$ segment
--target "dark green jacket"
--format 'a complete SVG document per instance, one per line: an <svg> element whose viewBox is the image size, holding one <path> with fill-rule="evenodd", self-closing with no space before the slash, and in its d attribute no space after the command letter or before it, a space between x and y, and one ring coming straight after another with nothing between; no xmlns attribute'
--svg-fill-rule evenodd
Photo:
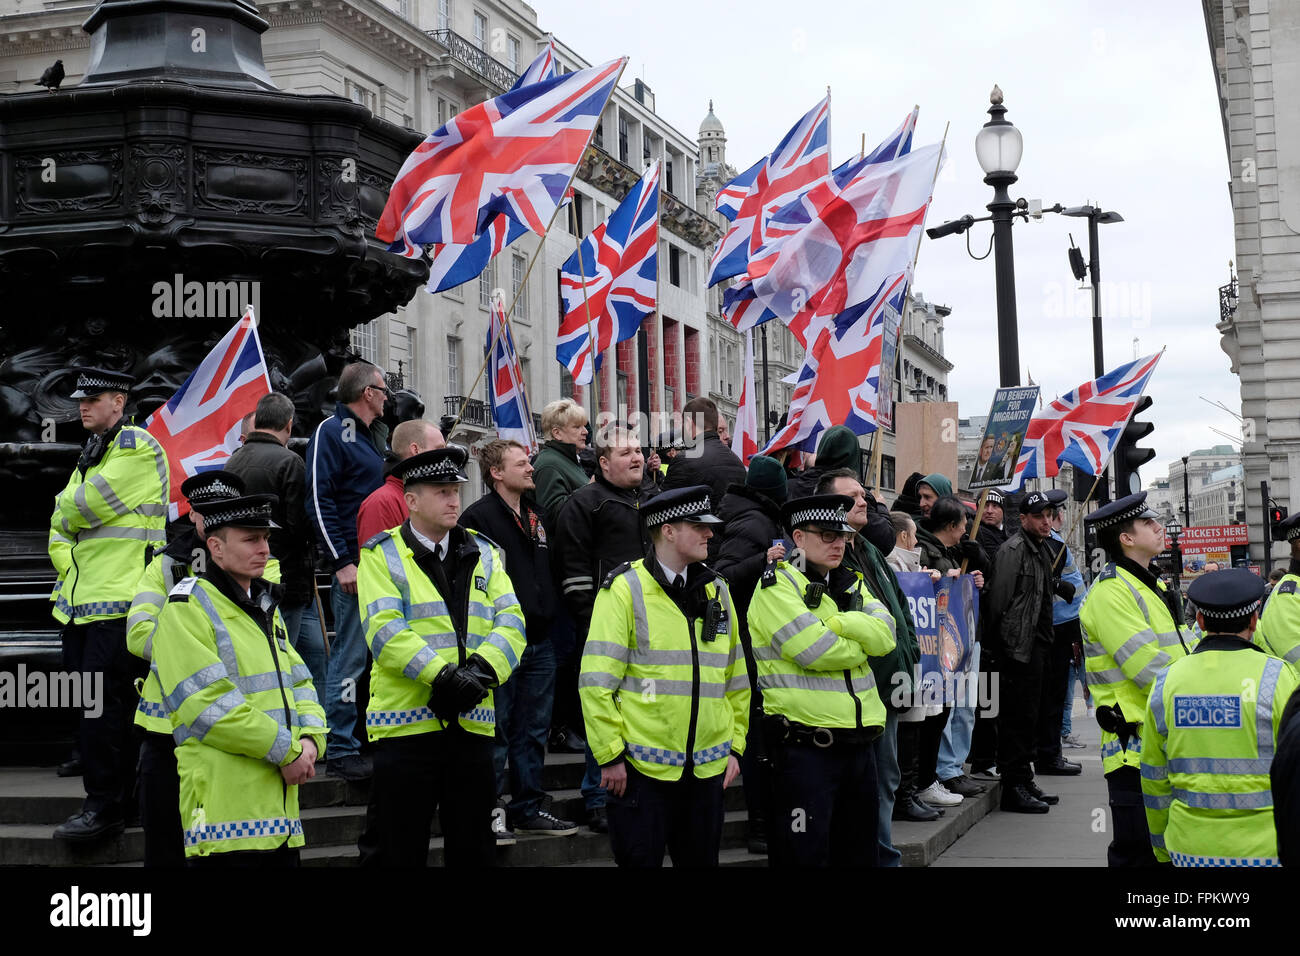
<svg viewBox="0 0 1300 956"><path fill-rule="evenodd" d="M888 710L907 709L896 706L895 701L910 699L913 667L919 662L920 652L914 624L906 599L894 573L878 548L859 534L845 554L845 564L852 569L862 573L872 594L886 605L896 622L896 644L892 652L880 657L870 657L868 661L876 681L880 698ZM902 674L901 684L896 684L896 674Z"/></svg>
<svg viewBox="0 0 1300 956"><path fill-rule="evenodd" d="M548 532L553 531L554 522L560 508L571 494L588 483L589 477L578 461L576 446L552 439L544 444L534 463L535 501L542 513Z"/></svg>

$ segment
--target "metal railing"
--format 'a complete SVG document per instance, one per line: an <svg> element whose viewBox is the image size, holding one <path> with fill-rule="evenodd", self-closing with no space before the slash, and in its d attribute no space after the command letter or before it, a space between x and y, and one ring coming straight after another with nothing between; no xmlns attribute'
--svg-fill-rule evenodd
<svg viewBox="0 0 1300 956"><path fill-rule="evenodd" d="M447 48L452 58L460 63L488 84L502 91L508 90L518 80L519 76L468 39L449 29L427 31L430 37Z"/></svg>
<svg viewBox="0 0 1300 956"><path fill-rule="evenodd" d="M480 399L470 399L466 401L464 396L454 395L444 396L444 414L454 417L461 413L462 404L464 408L464 413L460 420L462 424L486 429L490 429L494 425L490 406Z"/></svg>

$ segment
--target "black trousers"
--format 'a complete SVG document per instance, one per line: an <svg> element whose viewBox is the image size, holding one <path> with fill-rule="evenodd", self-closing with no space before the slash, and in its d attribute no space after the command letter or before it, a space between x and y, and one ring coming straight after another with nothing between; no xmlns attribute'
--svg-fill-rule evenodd
<svg viewBox="0 0 1300 956"><path fill-rule="evenodd" d="M773 801L768 840L770 865L774 867L875 867L878 861L878 788L874 749L869 743L836 744L828 748L785 742L771 745Z"/></svg>
<svg viewBox="0 0 1300 956"><path fill-rule="evenodd" d="M566 727L585 736L585 730L578 689L582 651L586 640L581 640L572 617L565 606L561 603L551 624L551 638L555 656L556 669L554 695L551 716L551 727L555 729Z"/></svg>
<svg viewBox="0 0 1300 956"><path fill-rule="evenodd" d="M233 868L296 868L300 866L299 848L289 848L287 842L274 850L254 850L234 851L214 853L204 857L195 857L187 860L188 867L208 869Z"/></svg>
<svg viewBox="0 0 1300 956"><path fill-rule="evenodd" d="M917 792L917 759L922 722L918 721L900 722L898 724L898 759L900 770L900 784L895 800L904 795L911 796Z"/></svg>
<svg viewBox="0 0 1300 956"><path fill-rule="evenodd" d="M945 706L940 714L928 716L918 725L916 787L918 792L927 788L935 781L938 756L943 734L952 712L951 706Z"/></svg>
<svg viewBox="0 0 1300 956"><path fill-rule="evenodd" d="M1035 755L1035 745L1043 687L1043 678L1050 647L1045 641L1035 639L1031 647L1029 661L1021 662L1002 656L999 688L998 767L1004 789L1032 781L1033 775L1030 764Z"/></svg>
<svg viewBox="0 0 1300 956"><path fill-rule="evenodd" d="M717 867L724 815L723 798L723 774L700 780L688 766L678 781L661 781L644 775L626 762L627 786L622 798L608 790L606 805L610 842L619 867L662 867L666 848L675 867Z"/></svg>
<svg viewBox="0 0 1300 956"><path fill-rule="evenodd" d="M445 730L379 740L374 745L372 788L375 852L365 860L370 865L426 867L433 814L438 810L444 841L446 867L494 866L495 838L491 828L496 793L493 757L494 738L470 733L454 723Z"/></svg>
<svg viewBox="0 0 1300 956"><path fill-rule="evenodd" d="M66 669L92 675L92 687L99 691L100 712L93 717L82 715L79 727L79 741L84 770L83 779L87 797L82 808L120 817L133 797L138 753L133 728L134 711L138 698L134 685L135 680L146 675L149 663L130 654L126 646L126 622L124 618L65 625L62 635L64 665Z"/></svg>
<svg viewBox="0 0 1300 956"><path fill-rule="evenodd" d="M986 771L997 763L998 738L998 724L997 713L991 706L977 708L975 722L972 733L972 743L969 760L973 771ZM984 686L991 689L999 686L1000 663L994 643L990 641L981 641L981 651L979 667ZM990 698L995 699L991 691Z"/></svg>
<svg viewBox="0 0 1300 956"><path fill-rule="evenodd" d="M1046 658L1040 701L1035 761L1051 764L1061 757L1061 731L1073 644L1080 636L1080 625L1077 619L1054 626L1053 642Z"/></svg>
<svg viewBox="0 0 1300 956"><path fill-rule="evenodd" d="M179 810L179 783L174 741L170 736L151 732L142 732L139 754L138 787L139 811L145 839L145 866L153 868L179 867L185 865L183 830Z"/></svg>
<svg viewBox="0 0 1300 956"><path fill-rule="evenodd" d="M1139 768L1124 766L1106 775L1113 836L1107 852L1109 867L1153 867L1159 865L1150 843L1150 835L1140 783Z"/></svg>

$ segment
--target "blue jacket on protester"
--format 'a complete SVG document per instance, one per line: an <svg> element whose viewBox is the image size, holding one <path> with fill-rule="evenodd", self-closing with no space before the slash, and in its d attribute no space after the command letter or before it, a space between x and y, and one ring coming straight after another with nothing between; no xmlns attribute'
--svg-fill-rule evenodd
<svg viewBox="0 0 1300 956"><path fill-rule="evenodd" d="M322 553L334 571L358 562L357 515L361 504L368 495L382 484L384 477L383 447L386 442L387 428L378 418L369 429L344 405L339 403L333 416L322 421L313 435L306 453L306 484L305 507Z"/></svg>
<svg viewBox="0 0 1300 956"><path fill-rule="evenodd" d="M1060 579L1073 585L1075 589L1074 599L1068 603L1059 595L1053 595L1053 625L1059 625L1079 618L1081 606L1087 593L1082 575L1075 562L1071 551L1067 546L1058 573ZM1064 544L1062 537L1058 532L1052 531L1049 536Z"/></svg>

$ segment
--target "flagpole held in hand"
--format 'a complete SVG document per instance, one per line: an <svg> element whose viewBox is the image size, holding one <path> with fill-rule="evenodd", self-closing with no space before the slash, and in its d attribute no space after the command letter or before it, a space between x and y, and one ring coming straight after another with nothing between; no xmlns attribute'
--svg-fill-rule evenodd
<svg viewBox="0 0 1300 956"><path fill-rule="evenodd" d="M988 493L988 489L986 488L982 491L973 525L968 535L968 539L972 541L976 541L976 536L981 523L987 500ZM968 559L963 559L960 569L960 574L965 574L967 569Z"/></svg>

